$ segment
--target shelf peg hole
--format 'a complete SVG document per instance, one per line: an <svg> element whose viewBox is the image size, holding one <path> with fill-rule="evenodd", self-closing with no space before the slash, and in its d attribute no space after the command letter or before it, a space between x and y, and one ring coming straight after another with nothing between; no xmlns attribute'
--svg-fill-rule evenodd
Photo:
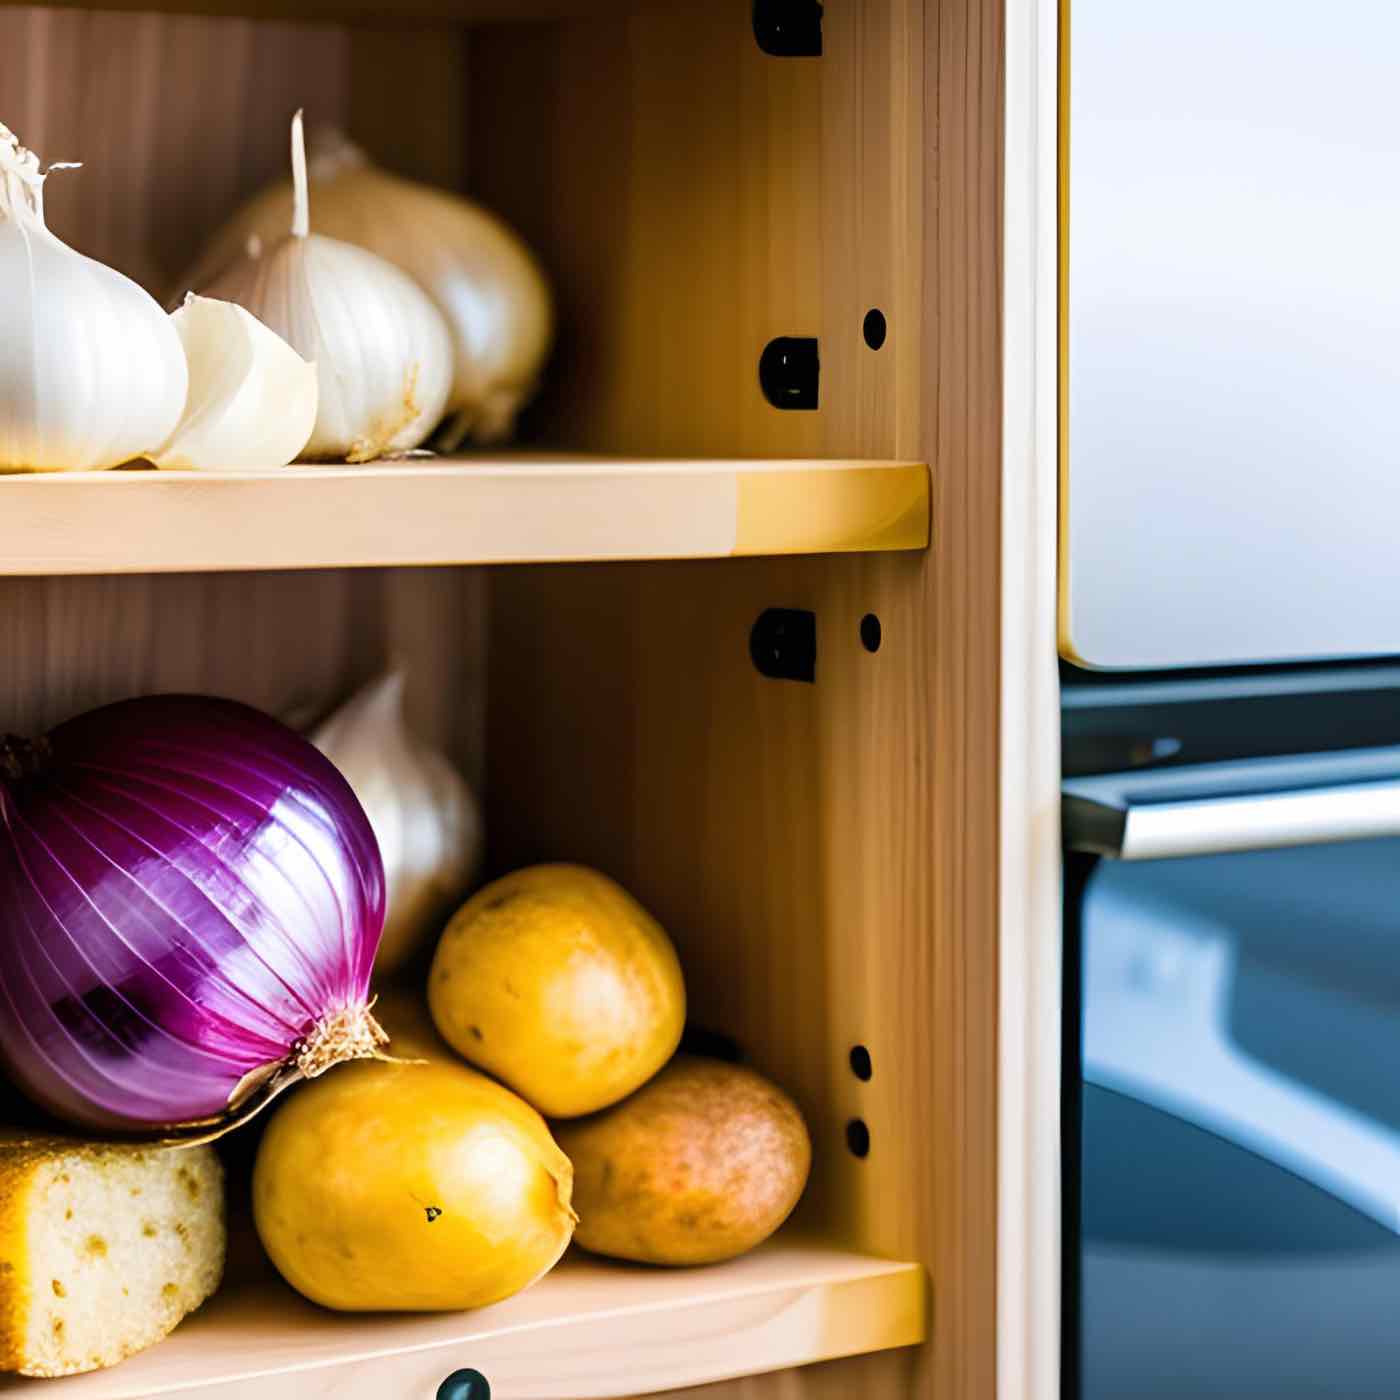
<svg viewBox="0 0 1400 1400"><path fill-rule="evenodd" d="M859 627L859 633L862 644L868 652L874 653L879 650L882 640L882 627L879 617L873 613L868 613L862 617Z"/></svg>
<svg viewBox="0 0 1400 1400"><path fill-rule="evenodd" d="M440 1385L436 1394L436 1400L491 1400L490 1384L478 1370L467 1368L452 1372Z"/></svg>
<svg viewBox="0 0 1400 1400"><path fill-rule="evenodd" d="M877 308L873 308L866 312L863 322L863 334L865 342L870 349L877 351L884 345L887 335L887 323L884 314Z"/></svg>
<svg viewBox="0 0 1400 1400"><path fill-rule="evenodd" d="M855 1157L863 1159L868 1156L870 1149L870 1134L868 1126L863 1119L856 1118L849 1121L846 1126L846 1139L848 1148Z"/></svg>
<svg viewBox="0 0 1400 1400"><path fill-rule="evenodd" d="M873 1067L870 1053L867 1047L862 1044L857 1044L851 1048L849 1055L850 1068L857 1079L863 1082L869 1082L873 1076Z"/></svg>

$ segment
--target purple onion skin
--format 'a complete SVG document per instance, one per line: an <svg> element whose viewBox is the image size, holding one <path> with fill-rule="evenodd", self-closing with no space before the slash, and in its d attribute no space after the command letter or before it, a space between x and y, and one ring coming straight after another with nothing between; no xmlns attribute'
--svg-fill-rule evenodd
<svg viewBox="0 0 1400 1400"><path fill-rule="evenodd" d="M367 819L344 777L306 739L256 709L226 700L174 695L132 699L95 710L54 728L33 774L0 776L0 1053L21 1089L57 1116L88 1129L145 1130L194 1122L224 1113L234 1088L250 1072L278 1062L328 1013L364 1004L384 916L385 888L380 852Z"/></svg>

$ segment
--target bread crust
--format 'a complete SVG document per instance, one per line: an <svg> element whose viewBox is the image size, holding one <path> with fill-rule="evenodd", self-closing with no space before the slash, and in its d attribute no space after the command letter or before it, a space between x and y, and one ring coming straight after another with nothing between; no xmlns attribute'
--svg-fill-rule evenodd
<svg viewBox="0 0 1400 1400"><path fill-rule="evenodd" d="M0 1129L0 1372L15 1372L32 1377L53 1378L109 1367L147 1348L171 1331L192 1308L180 1312L157 1336L121 1342L102 1351L56 1364L26 1352L37 1295L29 1226L34 1214L33 1192L43 1166L80 1162L95 1166L184 1149L155 1149L143 1146L96 1142L56 1135L30 1135ZM222 1244L212 1287L216 1289L223 1262ZM214 1289L204 1288L194 1307L205 1301ZM222 1195L222 1172L216 1162L215 1169Z"/></svg>
<svg viewBox="0 0 1400 1400"><path fill-rule="evenodd" d="M46 1154L43 1148L25 1141L12 1142L0 1137L0 1371L20 1371L24 1364L24 1342L28 1329L32 1284L28 1269L28 1204L36 1167Z"/></svg>

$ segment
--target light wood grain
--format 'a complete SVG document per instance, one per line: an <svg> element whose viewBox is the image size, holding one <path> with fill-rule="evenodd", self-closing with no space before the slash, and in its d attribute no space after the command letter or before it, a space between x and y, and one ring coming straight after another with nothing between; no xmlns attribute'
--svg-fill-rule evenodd
<svg viewBox="0 0 1400 1400"><path fill-rule="evenodd" d="M589 1400L700 1383L745 1371L769 1370L919 1342L926 1332L926 1280L920 1266L887 1262L796 1239L778 1239L734 1263L702 1269L656 1270L570 1257L537 1286L502 1304L470 1313L360 1316L320 1310L271 1280L226 1287L160 1346L113 1369L59 1381L0 1380L0 1395L52 1395L67 1400L139 1400L180 1395L218 1400L379 1400L431 1396L449 1373L468 1364L485 1373L502 1400Z"/></svg>
<svg viewBox="0 0 1400 1400"><path fill-rule="evenodd" d="M398 6L208 6L211 16L170 13L112 14L104 11L22 6L5 9L5 43L0 46L0 119L45 160L81 160L83 170L57 173L47 185L46 208L51 229L72 246L125 272L162 300L186 290L178 283L209 237L242 200L288 171L288 125L293 111L304 107L310 125L333 124L349 131L372 155L403 175L459 189L466 165L465 31L406 25ZM293 23L291 17L339 16L357 9L379 17L378 24ZM216 17L261 14L263 19Z"/></svg>
<svg viewBox="0 0 1400 1400"><path fill-rule="evenodd" d="M929 477L923 464L841 461L632 461L519 457L446 463L414 460L348 468L286 468L270 472L190 473L131 471L0 477L0 576L653 558L922 549L929 540Z"/></svg>
<svg viewBox="0 0 1400 1400"><path fill-rule="evenodd" d="M0 47L0 119L44 160L82 160L83 170L56 173L47 184L46 209L52 230L78 250L116 267L163 299L198 251L199 243L245 196L287 169L289 115L303 105L312 118L346 123L349 116L349 44L344 30L329 26L17 7L4 10L5 38Z"/></svg>
<svg viewBox="0 0 1400 1400"><path fill-rule="evenodd" d="M474 128L530 75L536 94L513 147L473 143L471 183L542 246L560 282L564 318L558 383L533 417L538 434L579 447L690 453L912 453L934 462L934 549L923 555L503 572L493 582L491 756L496 861L570 857L599 864L636 888L679 939L699 1019L737 1036L753 1062L793 1088L814 1126L818 1163L806 1211L859 1247L928 1261L935 1297L932 1341L917 1354L713 1389L714 1400L830 1395L989 1400L996 1390L998 867L1001 482L1001 6L991 0L828 5L822 60L767 60L751 49L740 0L703 7L650 6L628 21L474 35L470 89ZM768 605L812 608L819 622L816 686L761 680L745 655L751 622ZM758 396L754 365L770 335L817 333L822 341L821 409L781 414ZM860 341L860 316L875 304L888 315L891 339L876 353ZM844 1124L864 1116L874 1144L865 1162L845 1152ZM876 1075L861 1085L845 1061L854 1041L871 1047ZM859 619L878 613L886 640L873 657L859 646Z"/></svg>
<svg viewBox="0 0 1400 1400"><path fill-rule="evenodd" d="M481 663L484 640L483 591L468 571L401 569L154 577L0 579L0 669L10 680L0 692L0 733L34 734L96 705L145 693L179 691L224 695L258 706L299 728L307 728L393 660L406 668L409 718L419 731L445 745L479 786L482 775L485 672Z"/></svg>

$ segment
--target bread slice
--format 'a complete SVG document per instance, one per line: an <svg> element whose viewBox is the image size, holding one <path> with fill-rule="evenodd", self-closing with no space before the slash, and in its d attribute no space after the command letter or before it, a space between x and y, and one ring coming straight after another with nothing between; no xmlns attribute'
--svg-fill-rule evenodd
<svg viewBox="0 0 1400 1400"><path fill-rule="evenodd" d="M211 1147L164 1149L86 1143L78 1140L0 1135L0 1369L36 1376L61 1376L109 1366L160 1340L217 1288L222 1273L226 1243L222 1168Z"/></svg>

